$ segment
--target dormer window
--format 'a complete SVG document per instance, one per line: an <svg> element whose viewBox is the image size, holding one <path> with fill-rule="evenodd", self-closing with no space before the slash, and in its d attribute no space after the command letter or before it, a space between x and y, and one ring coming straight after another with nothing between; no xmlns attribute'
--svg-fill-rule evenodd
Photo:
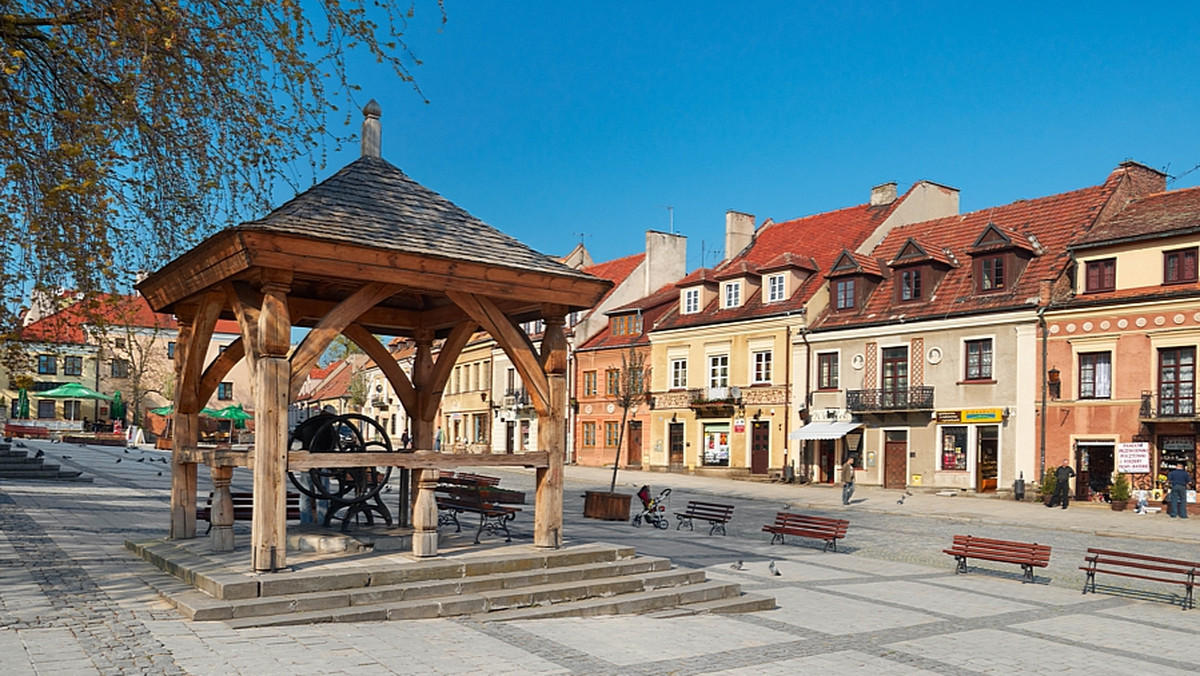
<svg viewBox="0 0 1200 676"><path fill-rule="evenodd" d="M1090 293L1115 290L1115 258L1099 260L1086 262L1085 292Z"/></svg>
<svg viewBox="0 0 1200 676"><path fill-rule="evenodd" d="M639 335L642 330L642 323L640 315L624 315L610 318L611 332L613 336L628 335Z"/></svg>
<svg viewBox="0 0 1200 676"><path fill-rule="evenodd" d="M692 288L683 290L683 314L694 314L700 312L700 289L696 288Z"/></svg>
<svg viewBox="0 0 1200 676"><path fill-rule="evenodd" d="M900 302L908 302L917 301L922 299L922 270L919 268L910 268L899 272L900 283L898 288Z"/></svg>
<svg viewBox="0 0 1200 676"><path fill-rule="evenodd" d="M1191 248L1164 252L1164 284L1173 284L1193 282L1197 282L1197 248Z"/></svg>
<svg viewBox="0 0 1200 676"><path fill-rule="evenodd" d="M780 273L767 276L767 302L770 303L782 301L786 299L785 284L785 278L784 274Z"/></svg>
<svg viewBox="0 0 1200 676"><path fill-rule="evenodd" d="M741 303L741 282L728 282L724 284L723 293L723 308L732 308L739 307Z"/></svg>
<svg viewBox="0 0 1200 676"><path fill-rule="evenodd" d="M839 279L834 282L835 300L835 310L845 310L854 309L856 305L855 298L855 279L849 278L847 279Z"/></svg>
<svg viewBox="0 0 1200 676"><path fill-rule="evenodd" d="M977 270L977 292L982 293L999 291L1008 287L1005 276L1005 254L980 257L976 260Z"/></svg>

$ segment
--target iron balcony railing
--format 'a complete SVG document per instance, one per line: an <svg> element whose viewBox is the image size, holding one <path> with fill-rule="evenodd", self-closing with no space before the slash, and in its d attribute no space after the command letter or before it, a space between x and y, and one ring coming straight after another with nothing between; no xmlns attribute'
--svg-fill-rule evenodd
<svg viewBox="0 0 1200 676"><path fill-rule="evenodd" d="M1139 413L1139 418L1143 419L1164 418L1197 418L1194 392L1181 393L1187 396L1163 398L1160 394L1152 391L1142 391Z"/></svg>
<svg viewBox="0 0 1200 676"><path fill-rule="evenodd" d="M880 389L848 390L846 394L847 398L847 408L852 412L929 410L934 408L934 386L920 386L904 389Z"/></svg>

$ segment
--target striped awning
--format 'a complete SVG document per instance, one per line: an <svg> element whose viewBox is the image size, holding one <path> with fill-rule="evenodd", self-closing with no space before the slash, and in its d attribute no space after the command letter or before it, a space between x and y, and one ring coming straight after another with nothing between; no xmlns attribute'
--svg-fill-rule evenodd
<svg viewBox="0 0 1200 676"><path fill-rule="evenodd" d="M812 422L792 432L789 437L794 440L825 440L842 438L850 432L862 426L862 422L854 421L848 422Z"/></svg>

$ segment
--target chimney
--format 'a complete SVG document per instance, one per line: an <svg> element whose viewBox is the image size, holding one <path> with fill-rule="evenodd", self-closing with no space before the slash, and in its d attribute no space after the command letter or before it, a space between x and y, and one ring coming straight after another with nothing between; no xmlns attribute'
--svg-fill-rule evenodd
<svg viewBox="0 0 1200 676"><path fill-rule="evenodd" d="M362 110L364 117L361 141L361 156L381 158L381 129L379 119L382 109L376 100L371 99Z"/></svg>
<svg viewBox="0 0 1200 676"><path fill-rule="evenodd" d="M725 260L730 260L748 246L753 240L755 229L755 219L754 215L729 210L726 214Z"/></svg>
<svg viewBox="0 0 1200 676"><path fill-rule="evenodd" d="M897 199L897 182L888 182L872 187L871 192L869 206L881 206L890 204Z"/></svg>
<svg viewBox="0 0 1200 676"><path fill-rule="evenodd" d="M1159 192L1166 191L1166 174L1141 163L1131 160L1126 160L1112 173L1124 172L1131 182L1131 197L1139 197Z"/></svg>
<svg viewBox="0 0 1200 676"><path fill-rule="evenodd" d="M647 296L667 284L675 282L686 276L686 236L652 231L646 231L645 283L642 295Z"/></svg>

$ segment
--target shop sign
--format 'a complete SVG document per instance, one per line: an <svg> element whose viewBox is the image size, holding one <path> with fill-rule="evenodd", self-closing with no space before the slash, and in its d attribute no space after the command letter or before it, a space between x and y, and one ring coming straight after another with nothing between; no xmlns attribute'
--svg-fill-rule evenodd
<svg viewBox="0 0 1200 676"><path fill-rule="evenodd" d="M734 433L741 433L745 432L746 422L744 418L737 418L734 422Z"/></svg>
<svg viewBox="0 0 1200 676"><path fill-rule="evenodd" d="M938 423L998 423L1003 421L1003 409L970 409L958 411L940 411L936 412L936 419Z"/></svg>
<svg viewBox="0 0 1200 676"><path fill-rule="evenodd" d="M1118 472L1127 473L1149 473L1151 470L1149 442L1127 442L1116 444L1116 468Z"/></svg>
<svg viewBox="0 0 1200 676"><path fill-rule="evenodd" d="M1195 436L1164 436L1160 438L1160 445L1163 450L1176 451L1191 451L1195 449Z"/></svg>

